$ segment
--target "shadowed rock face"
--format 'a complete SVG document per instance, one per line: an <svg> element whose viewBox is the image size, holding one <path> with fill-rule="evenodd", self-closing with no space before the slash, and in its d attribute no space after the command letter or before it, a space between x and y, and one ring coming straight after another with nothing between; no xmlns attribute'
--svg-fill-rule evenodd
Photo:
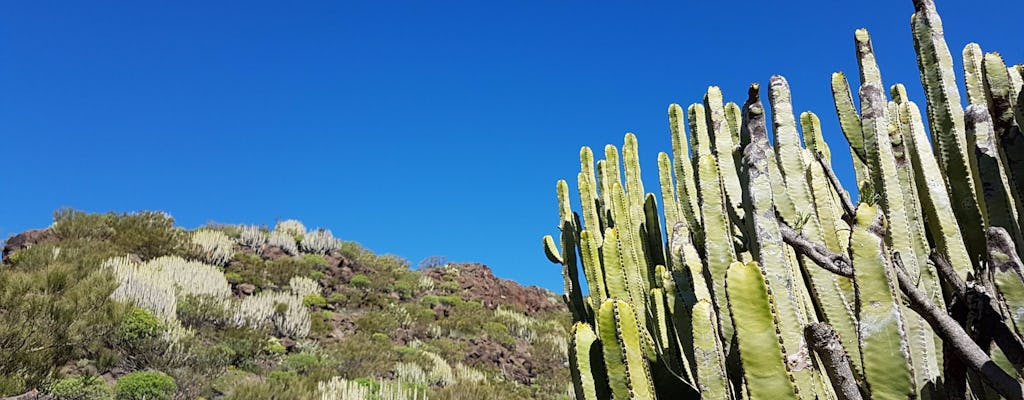
<svg viewBox="0 0 1024 400"><path fill-rule="evenodd" d="M32 246L41 243L57 239L56 233L49 229L36 229L23 232L10 237L5 243L2 252L3 261L7 263L9 255L15 252Z"/></svg>

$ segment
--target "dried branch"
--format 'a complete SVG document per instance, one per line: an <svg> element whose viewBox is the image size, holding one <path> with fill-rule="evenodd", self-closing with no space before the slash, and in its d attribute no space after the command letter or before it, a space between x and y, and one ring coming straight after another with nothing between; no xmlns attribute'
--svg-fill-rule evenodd
<svg viewBox="0 0 1024 400"><path fill-rule="evenodd" d="M806 326L804 330L805 336L809 346L819 356L833 386L836 390L838 400L861 400L862 396L857 385L855 377L850 365L848 356L839 341L838 336L831 326L825 323L813 323Z"/></svg>
<svg viewBox="0 0 1024 400"><path fill-rule="evenodd" d="M977 330L985 332L996 344L1000 348L1019 374L1024 374L1024 345L1007 325L1003 316L998 310L996 300L983 285L968 284L961 280L949 262L934 250L929 258L935 266L939 276L949 286L952 297L969 308L976 317L976 321L973 325Z"/></svg>
<svg viewBox="0 0 1024 400"><path fill-rule="evenodd" d="M823 268L835 274L850 278L853 278L853 272L852 263L847 256L833 252L821 244L815 243L811 241L779 219L779 228L784 241L800 253L806 256Z"/></svg>
<svg viewBox="0 0 1024 400"><path fill-rule="evenodd" d="M907 297L910 308L923 317L954 353L961 360L1002 396L1008 399L1015 399L1024 400L1024 389L1019 382L1004 371L981 349L958 323L944 311L940 309L930 300L926 294L919 290L900 262L896 262L894 270L898 279L901 291ZM898 256L894 259L899 260Z"/></svg>
<svg viewBox="0 0 1024 400"><path fill-rule="evenodd" d="M894 267L901 291L907 298L910 308L922 316L953 353L995 390L1007 399L1024 400L1024 389L1018 381L1010 376L991 360L984 350L975 343L960 324L932 302L927 295L918 289L915 283L902 266L897 253L895 257ZM812 242L780 221L780 227L785 242L826 270L844 276L852 276L852 264L848 257L831 251L823 246Z"/></svg>
<svg viewBox="0 0 1024 400"><path fill-rule="evenodd" d="M853 205L848 192L844 190L839 180L831 166L824 157L822 152L819 151L814 154L817 160L825 172L826 175L831 184L840 197L840 202L844 212L843 220L849 223L853 221L856 213L854 205Z"/></svg>

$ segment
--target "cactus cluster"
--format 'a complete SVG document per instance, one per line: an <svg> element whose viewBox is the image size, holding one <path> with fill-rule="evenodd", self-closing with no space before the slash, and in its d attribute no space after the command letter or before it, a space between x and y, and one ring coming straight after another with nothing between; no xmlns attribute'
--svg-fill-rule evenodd
<svg viewBox="0 0 1024 400"><path fill-rule="evenodd" d="M281 231L273 231L268 236L266 243L267 246L273 246L279 248L289 255L298 255L300 254L297 243L292 235Z"/></svg>
<svg viewBox="0 0 1024 400"><path fill-rule="evenodd" d="M204 261L214 265L223 266L230 261L234 254L234 242L224 233L216 230L202 229L193 232L191 240L193 245L197 248L199 257Z"/></svg>
<svg viewBox="0 0 1024 400"><path fill-rule="evenodd" d="M300 298L304 299L308 296L317 295L321 294L320 284L316 281L310 278L301 276L294 276L289 281L289 286L291 290L291 293Z"/></svg>
<svg viewBox="0 0 1024 400"><path fill-rule="evenodd" d="M427 400L426 392L421 387L404 385L399 381L379 380L370 385L365 382L345 380L337 376L325 382L320 382L318 386L321 400Z"/></svg>
<svg viewBox="0 0 1024 400"><path fill-rule="evenodd" d="M709 88L700 104L669 106L672 154L658 154L660 194L644 192L636 136L628 133L621 149L608 145L600 161L584 146L577 182L582 212L572 210L568 183L557 182L560 238L543 237L547 259L562 266L566 303L576 322L570 334L569 352L575 397L581 399L705 398L709 399L1024 398L1019 377L1024 368L1024 277L1019 253L1024 244L1024 159L1022 66L1008 67L998 53L984 53L973 43L963 51L968 107L962 106L952 59L933 0L915 0L911 26L925 93L931 143L919 108L900 84L885 89L867 30L855 31L854 42L859 65L859 111L845 74L832 75L835 110L852 154L860 203L855 205L831 169L831 153L815 113L794 114L788 82L778 75L770 78L765 109L759 84L752 85L744 104L726 103L718 87Z"/></svg>
<svg viewBox="0 0 1024 400"><path fill-rule="evenodd" d="M303 298L292 292L286 292L264 291L257 294L243 298L234 310L232 321L236 326L243 326L256 329L267 328L280 335L296 338L305 338L310 332L311 317L309 309L303 302Z"/></svg>
<svg viewBox="0 0 1024 400"><path fill-rule="evenodd" d="M238 240L238 244L250 248L258 254L262 254L263 245L267 242L268 236L260 227L252 225L244 225L240 227L240 234Z"/></svg>
<svg viewBox="0 0 1024 400"><path fill-rule="evenodd" d="M301 222L297 220L289 219L290 220L279 221L275 226L274 231L281 232L285 233L294 237L300 237L306 234L306 229L305 225Z"/></svg>
<svg viewBox="0 0 1024 400"><path fill-rule="evenodd" d="M340 244L339 240L335 238L330 230L320 228L310 232L305 235L299 243L299 248L305 252L315 254L327 254L334 250L340 249Z"/></svg>

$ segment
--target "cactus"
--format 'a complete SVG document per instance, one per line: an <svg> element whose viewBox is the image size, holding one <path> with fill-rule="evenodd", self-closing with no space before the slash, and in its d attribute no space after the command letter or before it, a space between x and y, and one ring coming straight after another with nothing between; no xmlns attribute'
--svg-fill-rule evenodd
<svg viewBox="0 0 1024 400"><path fill-rule="evenodd" d="M290 255L298 255L299 251L298 246L293 236L281 231L273 231L267 236L266 246L271 246L280 248L281 250Z"/></svg>
<svg viewBox="0 0 1024 400"><path fill-rule="evenodd" d="M1024 398L1024 390L1014 376L1024 369L1024 267L1020 261L1024 244L1022 189L1024 165L1022 66L1008 66L999 53L983 53L979 45L969 44L962 53L969 106L964 109L941 23L932 0L916 0L911 30L925 91L931 142L919 109L901 83L886 89L868 31L861 29L854 33L860 111L855 104L851 84L840 71L832 75L831 87L838 121L851 151L860 197L855 207L832 170L832 152L818 116L812 112L794 113L789 85L782 76L772 76L767 87L774 140L771 144L759 84L753 84L743 107L726 101L720 88L711 86L698 104L668 106L672 153L658 153L658 194L644 193L636 135L627 134L621 150L609 144L598 161L588 147L580 151L581 170L577 177L583 220L572 211L565 182L557 186L562 243L545 236L544 249L550 261L563 265L567 301L576 322L570 348L574 393L580 399L708 398L713 399L818 398Z"/></svg>
<svg viewBox="0 0 1024 400"><path fill-rule="evenodd" d="M224 266L230 261L234 254L234 244L228 236L222 232L213 230L202 229L192 233L192 243L198 250L198 256L204 261L215 265Z"/></svg>
<svg viewBox="0 0 1024 400"><path fill-rule="evenodd" d="M900 304L891 263L884 241L887 226L884 215L871 205L862 204L857 208L856 221L851 236L850 252L857 284L858 319L861 323L858 331L867 389L874 396L882 398L909 398L914 394L912 365L906 362L911 357L903 313Z"/></svg>
<svg viewBox="0 0 1024 400"><path fill-rule="evenodd" d="M281 232L290 235L294 237L300 237L306 235L306 227L300 221L292 219L280 221L275 225L274 231Z"/></svg>
<svg viewBox="0 0 1024 400"><path fill-rule="evenodd" d="M323 255L335 250L340 249L341 245L339 240L334 237L330 230L322 229L317 229L306 234L298 244L299 248L304 252Z"/></svg>
<svg viewBox="0 0 1024 400"><path fill-rule="evenodd" d="M728 292L730 313L736 328L740 354L744 367L744 376L750 400L769 399L799 399L798 393L786 361L786 349L782 346L783 339L779 334L779 319L776 313L772 294L765 283L765 279L757 263L744 264L736 262L729 267L726 286ZM799 368L809 367L810 361Z"/></svg>

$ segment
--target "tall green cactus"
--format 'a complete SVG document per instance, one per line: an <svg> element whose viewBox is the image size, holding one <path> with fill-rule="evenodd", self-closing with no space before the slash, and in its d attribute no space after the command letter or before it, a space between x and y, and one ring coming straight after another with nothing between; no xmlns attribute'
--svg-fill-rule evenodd
<svg viewBox="0 0 1024 400"><path fill-rule="evenodd" d="M860 205L854 206L832 170L832 152L818 116L811 112L794 113L788 81L772 76L767 89L772 120L771 144L759 85L754 83L742 108L726 99L715 85L685 111L676 103L668 107L672 151L658 153L658 196L644 191L636 135L627 134L621 149L608 144L600 161L589 148L581 148L577 185L583 212L573 213L566 181L557 184L561 237L544 237L545 254L563 268L567 303L575 321L570 342L570 366L576 398L589 400L677 398L738 399L878 399L1002 397L1024 400L1024 390L1012 375L1024 369L1024 275L1020 252L1024 247L1024 195L1023 66L1008 66L998 53L983 53L979 45L969 44L962 53L968 105L965 111L940 20L932 0L915 0L912 30L926 101L930 133L904 85L892 85L887 93L868 32L860 28L853 36L859 71L859 112L850 83L842 72L832 74L831 86L836 114L852 155ZM826 332L831 345L810 349L805 333Z"/></svg>

